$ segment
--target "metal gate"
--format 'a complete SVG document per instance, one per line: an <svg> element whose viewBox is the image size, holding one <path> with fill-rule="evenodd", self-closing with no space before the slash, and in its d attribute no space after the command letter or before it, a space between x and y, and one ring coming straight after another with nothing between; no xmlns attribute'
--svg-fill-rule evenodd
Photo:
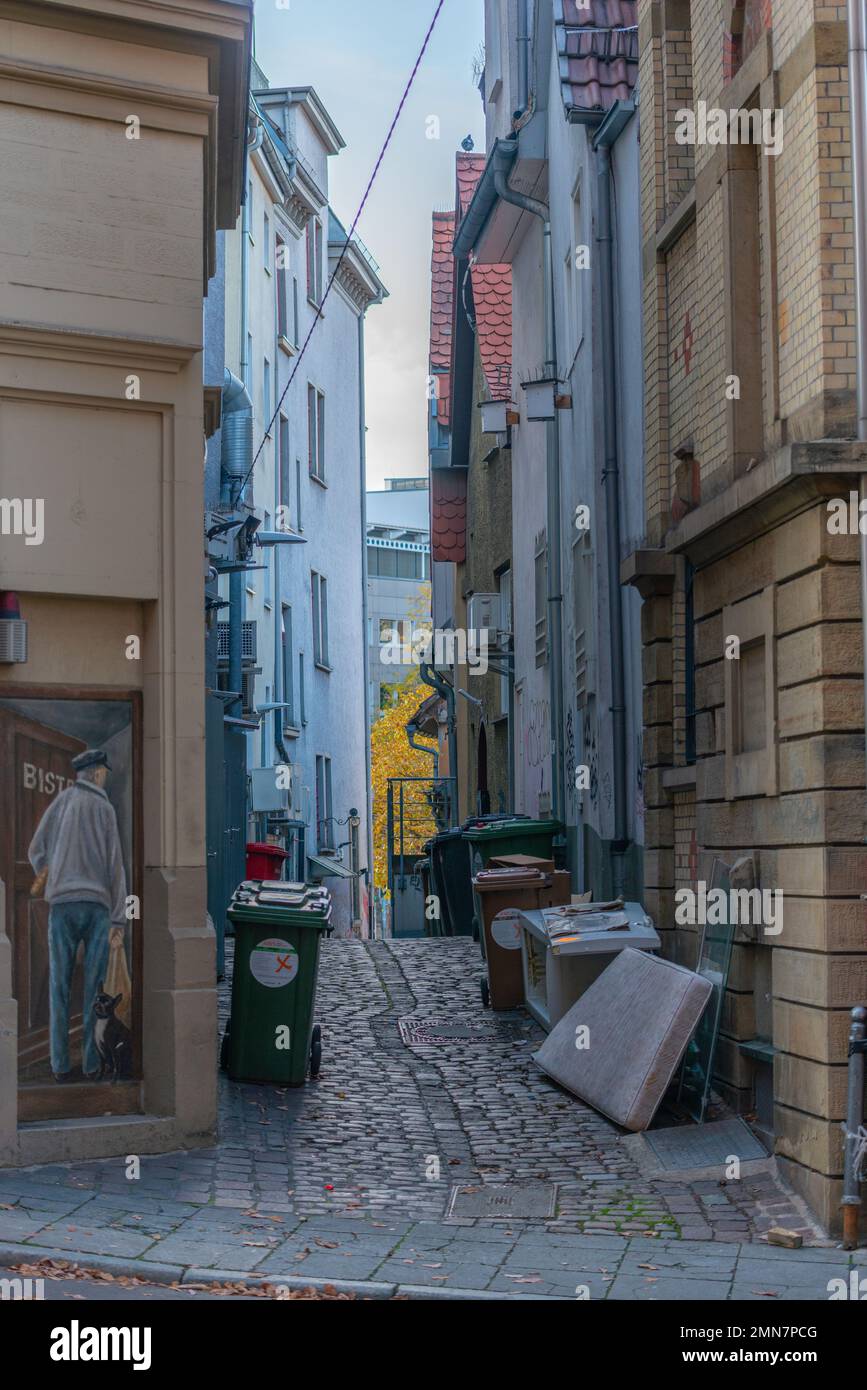
<svg viewBox="0 0 867 1390"><path fill-rule="evenodd" d="M425 857L424 845L434 834L450 825L453 800L456 796L455 778L394 777L387 780L387 850L388 884L391 907L391 937L420 937L425 935L425 896L427 889L427 877L422 862Z"/></svg>

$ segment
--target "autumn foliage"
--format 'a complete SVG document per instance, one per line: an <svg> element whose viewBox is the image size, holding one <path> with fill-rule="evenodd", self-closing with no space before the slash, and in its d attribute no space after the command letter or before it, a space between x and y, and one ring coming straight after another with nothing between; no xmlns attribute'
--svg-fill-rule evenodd
<svg viewBox="0 0 867 1390"><path fill-rule="evenodd" d="M406 726L421 702L431 691L420 680L417 672L413 671L394 690L394 703L386 708L373 727L371 736L373 805L374 884L381 889L388 886L387 849L387 795L389 778L399 777L431 779L433 771L433 760L426 752L409 747ZM421 856L423 842L436 832L435 820L424 798L422 787L405 793L406 817L404 846L407 851ZM418 739L424 744L436 751L435 740Z"/></svg>

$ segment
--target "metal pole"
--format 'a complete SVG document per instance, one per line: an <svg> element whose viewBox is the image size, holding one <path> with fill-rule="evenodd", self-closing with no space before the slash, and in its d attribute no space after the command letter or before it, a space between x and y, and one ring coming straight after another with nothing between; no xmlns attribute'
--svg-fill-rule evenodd
<svg viewBox="0 0 867 1390"><path fill-rule="evenodd" d="M861 1201L860 1184L855 1159L859 1132L863 1121L865 1053L862 1048L867 1031L867 1009L859 1006L851 1010L852 1021L849 1037L848 1090L842 1207L843 1223L843 1248L849 1250L856 1249L858 1242L858 1232Z"/></svg>

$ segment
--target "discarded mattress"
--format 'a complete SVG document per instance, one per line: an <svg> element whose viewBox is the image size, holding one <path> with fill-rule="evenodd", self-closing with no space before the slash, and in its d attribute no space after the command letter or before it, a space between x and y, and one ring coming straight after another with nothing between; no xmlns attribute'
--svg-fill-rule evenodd
<svg viewBox="0 0 867 1390"><path fill-rule="evenodd" d="M541 1069L568 1090L628 1130L641 1131L649 1126L711 995L713 987L705 978L665 960L626 946L551 1031L535 1058Z"/></svg>

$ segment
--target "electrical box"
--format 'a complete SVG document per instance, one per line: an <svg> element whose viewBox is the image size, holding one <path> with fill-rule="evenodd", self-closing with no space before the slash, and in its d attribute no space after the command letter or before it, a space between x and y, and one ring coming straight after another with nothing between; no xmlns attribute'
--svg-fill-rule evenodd
<svg viewBox="0 0 867 1390"><path fill-rule="evenodd" d="M500 593L479 593L471 596L467 604L467 624L469 633L475 634L475 640L479 645L483 640L480 634L487 631L487 649L498 650L502 644L502 605Z"/></svg>
<svg viewBox="0 0 867 1390"><path fill-rule="evenodd" d="M287 765L253 769L249 772L250 782L250 804L252 812L268 812L285 811L289 808L291 786L284 785L288 780L291 784L291 771L287 780Z"/></svg>

